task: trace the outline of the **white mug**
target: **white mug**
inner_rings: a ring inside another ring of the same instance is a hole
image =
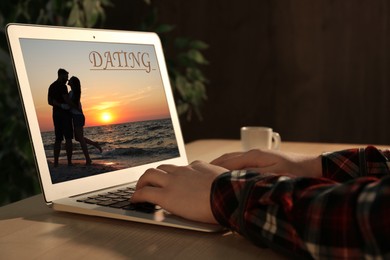
[[[272,128],[266,127],[245,126],[241,128],[241,141],[243,150],[246,151],[253,149],[273,149],[277,150],[280,146],[281,140],[279,133],[273,132]]]

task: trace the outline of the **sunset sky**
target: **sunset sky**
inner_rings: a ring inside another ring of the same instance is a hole
[[[55,41],[28,39],[22,39],[21,43],[30,85],[41,131],[50,131],[54,129],[52,121],[52,108],[47,102],[48,87],[57,79],[57,70],[64,67],[69,73],[69,78],[74,75],[81,80],[81,101],[86,119],[86,127],[91,126],[166,118],[170,115],[167,104],[153,45],[100,44],[91,42]],[[104,58],[104,52],[109,59],[108,63],[103,61],[100,67],[94,66],[91,54],[92,50],[98,53]],[[144,59],[138,63],[131,59],[125,59],[124,53],[140,53]],[[111,55],[116,52],[124,55]],[[146,67],[150,61],[150,68]],[[103,70],[106,65],[107,69]]]

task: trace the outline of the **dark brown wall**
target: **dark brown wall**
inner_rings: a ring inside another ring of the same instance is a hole
[[[211,45],[206,55],[210,62],[205,71],[210,81],[208,88],[208,100],[204,108],[204,121],[194,120],[190,123],[183,121],[183,133],[187,141],[202,138],[238,138],[240,125],[268,125],[281,133],[283,140],[390,144],[389,96],[390,60],[390,3],[385,0],[302,0],[298,1],[278,0],[259,1],[255,0],[230,1],[214,0],[183,1],[179,0],[154,1],[159,7],[160,21],[177,25],[175,34],[201,39]],[[122,19],[127,19],[123,1],[113,1],[116,5],[116,20],[109,20],[109,26],[125,29]],[[127,12],[136,13],[135,7],[128,7]]]

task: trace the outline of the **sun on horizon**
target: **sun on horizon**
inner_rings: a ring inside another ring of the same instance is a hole
[[[108,124],[112,123],[114,118],[113,117],[112,113],[107,111],[105,111],[100,114],[100,116],[99,121],[104,124]]]

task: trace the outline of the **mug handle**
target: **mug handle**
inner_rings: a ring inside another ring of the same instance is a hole
[[[272,149],[277,150],[279,150],[281,142],[281,138],[279,134],[280,133],[274,132],[272,134]]]

